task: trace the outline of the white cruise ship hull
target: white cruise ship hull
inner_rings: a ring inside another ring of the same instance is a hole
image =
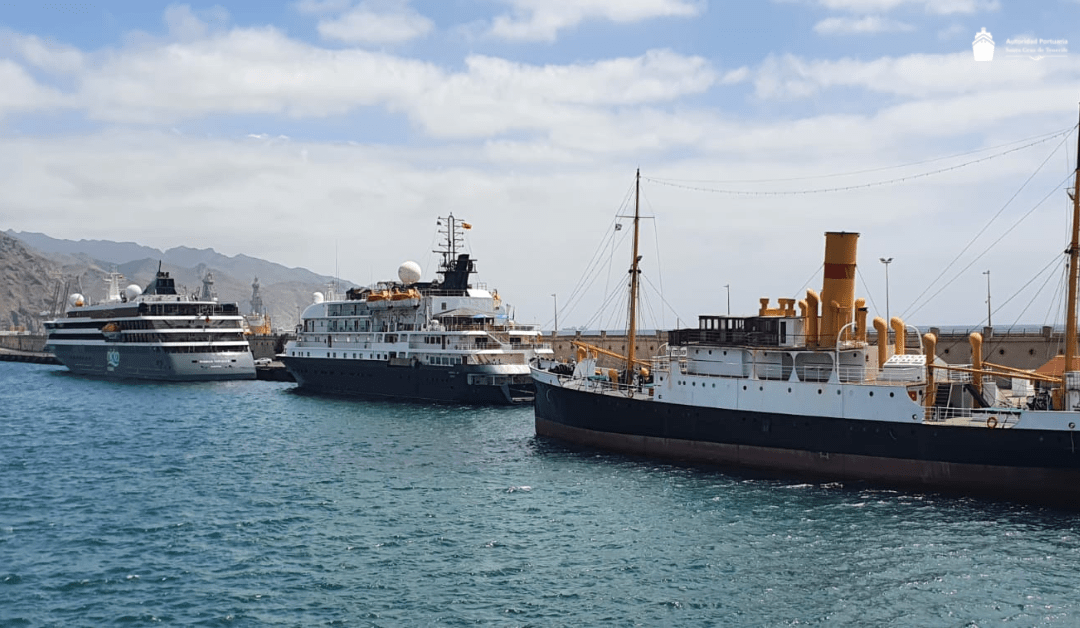
[[[256,375],[253,356],[246,347],[223,351],[216,348],[203,351],[195,350],[182,353],[167,353],[165,347],[117,343],[81,344],[63,344],[53,343],[50,348],[59,361],[73,373],[81,375],[121,379],[137,379],[167,381],[189,381],[255,379]]]

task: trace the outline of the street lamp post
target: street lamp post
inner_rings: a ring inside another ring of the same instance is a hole
[[[987,324],[988,327],[992,327],[991,316],[991,307],[990,272],[989,268],[988,270],[982,273],[987,277],[987,308],[988,313]]]
[[[730,284],[727,284],[724,286],[727,291],[727,315],[730,316]]]
[[[885,258],[883,257],[878,259],[885,265],[886,291],[886,316],[887,326],[891,324],[891,317],[889,305],[889,264],[893,261],[893,257]]]
[[[551,296],[553,297],[554,305],[554,332],[557,333],[559,328],[558,325],[558,319],[557,294],[552,292]]]

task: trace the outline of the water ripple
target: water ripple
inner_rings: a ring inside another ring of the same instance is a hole
[[[0,517],[0,625],[395,626],[430,625],[580,626],[584,625],[777,626],[792,625],[963,626],[1080,624],[1074,588],[1080,557],[1077,515],[1029,507],[842,485],[783,482],[569,449],[533,436],[531,408],[494,409],[346,401],[293,394],[290,385],[256,382],[166,386],[105,382],[73,377],[52,366],[0,364]]]

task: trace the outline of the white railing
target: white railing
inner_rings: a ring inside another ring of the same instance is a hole
[[[1021,410],[1008,408],[977,408],[949,407],[931,407],[926,410],[926,422],[947,422],[975,427],[998,428],[1009,428],[1014,427],[1020,422]]]

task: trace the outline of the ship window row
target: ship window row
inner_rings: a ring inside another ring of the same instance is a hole
[[[327,314],[330,316],[354,316],[366,314],[368,309],[365,301],[358,303],[350,303],[332,304],[327,307]]]
[[[239,315],[239,309],[236,303],[218,303],[212,304],[188,302],[144,302],[139,304],[138,313],[163,316],[167,315],[194,316],[231,315]]]
[[[358,359],[381,360],[385,360],[389,358],[389,354],[383,353],[373,353],[341,352],[341,358],[346,359]],[[292,350],[289,355],[293,357],[311,357],[311,351],[300,351]],[[338,352],[329,352],[323,357],[338,358]]]
[[[369,332],[374,331],[372,321],[366,318],[360,318],[356,319],[309,319],[304,322],[304,331],[309,332],[322,331],[335,332]]]
[[[447,366],[453,366],[462,364],[461,356],[428,356],[428,363],[432,365]]]
[[[173,329],[208,328],[241,329],[239,320],[210,320],[198,317],[190,317],[186,319],[138,319],[118,320],[107,322],[99,318],[87,319],[75,321],[51,322],[47,323],[46,327],[53,330],[70,329],[98,329],[102,327],[103,323],[116,325],[122,330]]]
[[[216,346],[212,348],[205,346],[189,345],[156,347],[166,353],[174,354],[191,353],[206,353],[210,352],[217,353],[246,353],[250,351],[250,346],[246,345],[232,347],[226,346],[224,347]]]
[[[240,341],[244,340],[241,333],[172,333],[168,334],[150,333],[124,333],[121,338],[121,342],[140,343],[171,342],[217,342]],[[95,338],[100,339],[100,334]]]
[[[94,340],[99,341],[103,339],[102,334],[96,330],[91,333],[70,333],[68,332],[55,334],[49,337],[53,340]]]

